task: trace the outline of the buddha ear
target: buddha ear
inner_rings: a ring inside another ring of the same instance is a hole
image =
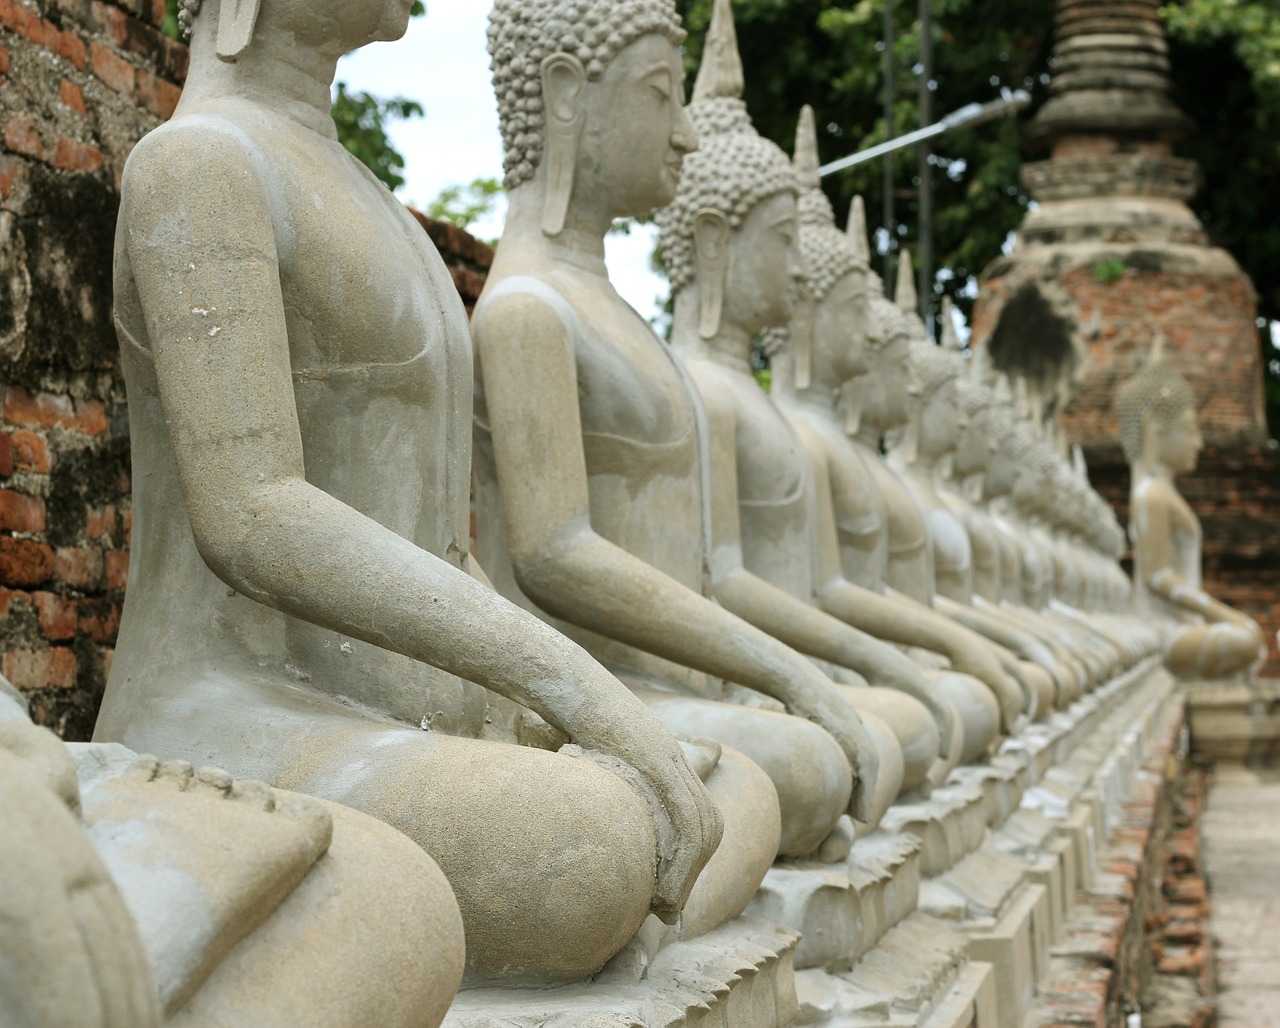
[[[699,336],[704,339],[711,339],[718,333],[722,319],[724,295],[728,269],[730,225],[722,212],[708,207],[697,211],[694,221],[694,237],[697,281],[699,289]]]
[[[1160,438],[1165,430],[1165,424],[1155,411],[1149,410],[1143,414],[1141,444],[1141,458],[1149,466],[1159,462],[1160,448]]]
[[[556,53],[545,58],[541,65],[542,93],[546,131],[546,151],[547,182],[541,226],[543,233],[550,237],[558,236],[563,230],[573,192],[582,117],[580,100],[586,77],[585,69],[577,58],[567,53]]]
[[[892,448],[902,459],[906,463],[910,465],[915,463],[919,456],[920,418],[912,417],[901,427],[897,441]]]
[[[261,0],[223,0],[220,9],[216,45],[218,58],[224,62],[233,63],[243,55],[250,45],[261,5]]]
[[[802,288],[794,304],[790,333],[793,352],[794,376],[794,385],[797,390],[806,390],[812,385],[812,359],[816,328],[816,302],[807,288]]]
[[[855,381],[845,382],[841,389],[841,400],[844,412],[844,429],[847,435],[852,437],[858,434],[861,426],[863,407],[861,390]]]

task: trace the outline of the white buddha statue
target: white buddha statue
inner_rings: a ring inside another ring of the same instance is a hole
[[[1158,336],[1149,359],[1139,372],[1120,387],[1116,397],[1123,449],[1131,467],[1130,535],[1134,551],[1135,602],[1138,610],[1168,623],[1165,654],[1166,667],[1181,679],[1219,680],[1243,675],[1266,659],[1266,642],[1256,621],[1215,599],[1204,590],[1201,572],[1202,531],[1198,517],[1176,488],[1175,476],[1193,471],[1203,444],[1197,423],[1194,391],[1164,354],[1162,337]]]
[[[684,371],[650,327],[613,289],[605,269],[603,241],[615,218],[644,214],[671,201],[698,136],[683,109],[682,29],[672,0],[590,3],[583,0],[498,0],[490,16],[490,48],[504,139],[510,206],[501,242],[473,321],[477,350],[476,473],[477,536],[480,556],[500,591],[581,643],[675,731],[711,739],[748,758],[769,776],[752,787],[778,799],[782,836],[751,828],[753,874],[741,874],[732,895],[745,906],[774,854],[802,858],[822,848],[847,810],[865,820],[874,812],[875,751],[853,705],[810,661],[734,615],[708,595],[712,563],[705,484],[707,432],[702,412]],[[718,797],[729,827],[752,812],[759,796]]]
[[[354,806],[400,829],[430,853],[454,886],[465,925],[470,980],[554,982],[591,976],[626,943],[651,911],[674,923],[721,837],[721,816],[677,742],[655,716],[584,650],[494,592],[468,552],[473,355],[465,313],[446,268],[415,220],[338,141],[330,112],[330,89],[338,58],[362,44],[401,36],[409,18],[407,1],[187,0],[183,12],[192,29],[190,74],[174,118],[138,144],[125,170],[115,266],[115,312],[129,397],[135,491],[128,597],[96,737]]]

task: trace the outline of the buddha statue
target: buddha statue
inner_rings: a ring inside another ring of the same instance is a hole
[[[880,399],[881,414],[891,428],[886,467],[921,508],[922,531],[929,539],[930,562],[917,559],[908,567],[910,587],[920,589],[922,580],[936,585],[935,608],[987,638],[1016,658],[1012,666],[1006,665],[1034,695],[1030,706],[1044,717],[1054,703],[1067,703],[1087,684],[1086,671],[1058,639],[1056,631],[1034,617],[1008,616],[1000,610],[985,609],[972,588],[972,547],[966,528],[939,494],[935,479],[950,457],[967,424],[959,403],[958,384],[964,365],[959,355],[932,344],[914,313],[914,282],[905,259],[897,303],[900,312],[887,315],[907,337],[907,357],[914,383],[906,404],[891,403],[893,396]],[[1039,559],[1040,552],[1025,535],[1016,541]]]
[[[772,373],[771,394],[801,441],[813,478],[814,505],[813,546],[814,599],[824,610],[883,639],[933,654],[951,665],[949,671],[924,669],[961,718],[964,760],[974,760],[989,750],[999,732],[1001,711],[995,697],[1001,691],[1016,713],[1022,706],[1017,684],[1006,676],[987,643],[917,601],[885,589],[883,557],[887,552],[886,516],[882,497],[871,486],[871,474],[846,434],[835,404],[843,384],[869,370],[868,257],[855,238],[839,231],[817,177],[818,158],[811,111],[804,110],[797,136],[796,170],[801,184],[798,242],[807,272],[807,289],[814,306],[811,332],[782,330],[771,333]]]
[[[1054,460],[1047,466],[1052,480],[1029,490],[1043,508],[1043,547],[1055,571],[1053,608],[1032,619],[1013,602],[1000,609],[1033,632],[1048,627],[1068,633],[1072,652],[1096,653],[1100,664],[1094,669],[1099,677],[1108,678],[1121,669],[1124,632],[1114,632],[1088,615],[1103,603],[1092,587],[1097,564],[1089,559],[1082,544],[1072,533],[1079,534],[1087,499],[1093,495],[1086,480],[1062,460]],[[997,447],[994,429],[998,417],[994,412],[999,403],[996,392],[972,372],[977,362],[971,362],[965,376],[956,380],[956,394],[964,420],[950,455],[936,464],[932,484],[939,496],[966,530],[972,555],[969,577],[960,584],[968,588],[974,604],[983,609],[1002,605],[1002,533],[981,503],[988,464]],[[953,329],[944,333],[943,352],[959,352]],[[950,311],[944,306],[944,327],[952,324]]]
[[[920,389],[910,351],[911,342],[923,332],[918,319],[884,296],[878,276],[870,276],[869,372],[846,382],[840,393],[840,405],[852,446],[868,471],[866,491],[883,513],[881,522],[872,505],[863,517],[866,533],[848,532],[841,549],[849,578],[866,586],[879,577],[889,593],[931,608],[981,642],[998,662],[1007,682],[1016,683],[1016,689],[993,681],[1006,730],[1012,729],[1021,717],[1043,712],[1040,698],[1053,688],[1044,681],[1046,673],[1008,645],[1011,640],[1005,633],[989,631],[987,619],[976,617],[966,605],[951,604],[936,592],[933,579],[933,556],[925,512],[911,489],[881,452],[884,442],[902,438]],[[865,250],[865,226],[856,209],[848,232]]]
[[[476,348],[476,506],[478,554],[501,592],[582,644],[673,730],[710,739],[745,756],[769,776],[759,787],[781,806],[781,836],[750,830],[758,845],[773,847],[756,873],[738,875],[740,900],[745,906],[773,856],[805,857],[825,847],[835,857],[853,836],[843,814],[871,819],[876,778],[875,751],[850,701],[807,659],[727,611],[707,594],[712,563],[704,485],[707,437],[703,412],[681,366],[644,320],[612,289],[603,260],[603,240],[616,217],[641,215],[670,201],[698,137],[683,108],[682,30],[672,0],[604,3],[498,0],[490,16],[490,49],[503,134],[510,203],[504,233],[472,322]],[[717,796],[729,824],[755,801],[742,796],[735,813]]]
[[[680,745],[655,716],[585,651],[494,592],[468,551],[473,365],[466,315],[443,262],[413,218],[338,141],[330,113],[330,89],[337,60],[354,47],[403,34],[409,17],[407,0],[354,4],[332,0],[187,0],[192,67],[174,118],[139,143],[126,167],[115,259],[115,314],[129,401],[135,490],[128,600],[95,737],[345,804],[384,820],[424,847],[453,885],[465,924],[468,980],[554,982],[589,977],[626,944],[651,911],[674,923],[721,837],[721,816]],[[712,772],[706,746],[693,755]]]
[[[389,826],[336,804],[233,779],[223,772],[141,758],[117,744],[64,746],[50,731],[30,723],[24,698],[0,677],[0,921],[0,1022],[9,1028],[152,1028],[159,1025],[289,1024],[439,1026],[462,977],[463,928],[449,886],[426,852]]]
[[[776,636],[836,668],[853,668],[874,684],[849,689],[862,714],[882,717],[892,726],[905,754],[904,793],[920,787],[932,770],[924,759],[943,737],[949,757],[933,769],[933,781],[942,782],[964,749],[967,725],[955,721],[954,706],[925,671],[894,647],[859,635],[859,630],[890,625],[904,613],[879,595],[845,580],[833,536],[820,543],[819,487],[803,433],[749,374],[747,354],[752,336],[786,318],[785,301],[798,247],[807,264],[806,230],[816,211],[829,207],[817,186],[816,140],[810,111],[801,124],[802,175],[798,226],[792,224],[795,203],[785,178],[786,156],[754,132],[740,98],[742,74],[733,45],[710,48],[690,110],[696,125],[706,126],[699,152],[689,159],[676,201],[658,215],[662,245],[675,295],[674,345],[685,359],[705,405],[712,437],[711,486],[714,508],[722,512],[712,526],[718,560],[712,586],[722,603]],[[865,263],[849,261],[833,277],[828,266],[815,265],[807,284],[817,321],[806,318],[802,303],[794,313],[796,323],[811,324],[846,354],[849,328],[865,324]],[[798,374],[782,370],[787,350],[775,356],[775,392],[783,396],[792,379],[815,374],[814,364],[826,357],[800,328],[804,340],[791,355]],[[768,310],[758,298],[781,298]],[[729,55],[729,67],[718,66],[719,55]],[[823,555],[828,573],[816,576]],[[919,716],[928,710],[934,726]]]
[[[1139,612],[1166,622],[1165,665],[1177,678],[1219,680],[1243,675],[1265,658],[1266,645],[1261,629],[1251,618],[1211,597],[1203,588],[1201,573],[1202,532],[1198,517],[1176,488],[1175,476],[1194,471],[1202,445],[1192,387],[1165,356],[1162,336],[1157,336],[1149,359],[1139,372],[1120,387],[1115,400],[1123,448],[1131,469],[1130,537],[1134,553],[1135,604]]]

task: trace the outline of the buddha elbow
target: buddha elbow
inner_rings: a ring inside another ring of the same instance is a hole
[[[255,542],[252,529],[243,516],[237,516],[223,505],[221,509],[210,509],[204,516],[191,518],[191,525],[196,549],[208,569],[223,583],[241,594],[260,598],[265,591],[253,569],[264,567],[267,563]]]

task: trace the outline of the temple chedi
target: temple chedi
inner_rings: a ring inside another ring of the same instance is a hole
[[[1141,366],[1156,329],[1168,336],[1170,359],[1193,385],[1207,446],[1263,444],[1266,432],[1253,284],[1229,253],[1212,245],[1188,203],[1201,185],[1197,164],[1174,155],[1174,144],[1195,127],[1170,97],[1168,46],[1155,0],[1057,0],[1052,95],[1028,127],[1028,142],[1049,152],[1046,159],[1024,166],[1023,181],[1037,205],[1019,229],[1015,249],[986,268],[974,324],[976,345],[987,347],[994,366],[1028,378],[1045,402],[1046,412],[1096,461],[1119,438],[1111,403],[1117,387]]]

